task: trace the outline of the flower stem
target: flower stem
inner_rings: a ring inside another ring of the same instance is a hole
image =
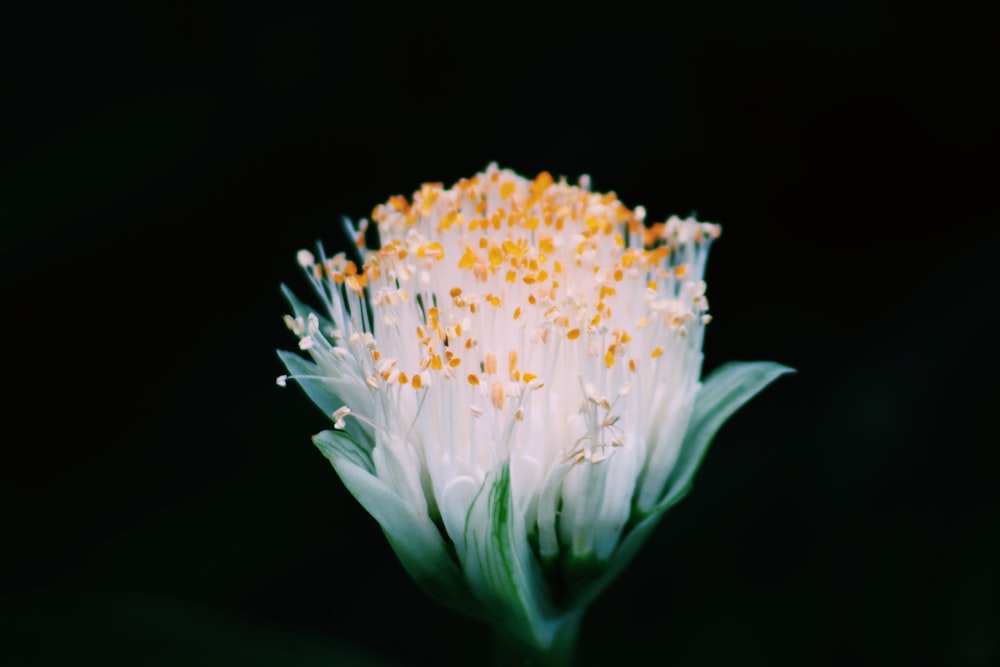
[[[566,618],[560,627],[551,645],[544,649],[524,642],[521,638],[499,628],[494,628],[494,663],[496,667],[571,667],[574,663],[573,659],[579,631],[580,616],[575,614]]]

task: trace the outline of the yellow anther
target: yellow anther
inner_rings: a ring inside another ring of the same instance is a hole
[[[491,223],[495,230],[501,229],[503,221],[506,219],[506,212],[503,208],[498,208],[490,219],[490,223]]]
[[[361,295],[367,282],[367,277],[364,275],[357,275],[348,277],[346,282],[348,287],[357,294]]]
[[[466,247],[464,252],[458,263],[459,268],[471,268],[478,262],[478,258],[474,251],[470,247]]]
[[[444,231],[450,228],[456,221],[460,214],[457,210],[451,210],[440,219],[439,226],[439,230]]]
[[[488,254],[488,259],[491,266],[495,268],[501,264],[504,258],[503,251],[499,246],[493,245],[495,246],[490,247]]]
[[[504,396],[502,383],[498,380],[497,380],[492,383],[490,394],[490,399],[495,408],[499,410],[503,408],[504,404]]]
[[[467,378],[470,385],[474,386],[478,386],[480,383],[479,377],[474,374],[469,374]]]
[[[567,338],[571,340],[575,340],[575,339],[579,338],[581,332],[579,328],[575,328],[567,332]]]
[[[441,243],[434,240],[421,248],[424,249],[426,255],[432,258],[439,260],[444,259],[444,249]]]
[[[662,347],[657,346],[651,353],[650,356],[652,358],[656,358],[662,355],[663,351]]]

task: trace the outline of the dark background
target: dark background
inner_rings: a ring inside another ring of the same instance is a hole
[[[320,241],[336,246],[340,215],[360,218],[393,193],[409,194],[424,181],[455,182],[495,161],[522,174],[591,175],[593,184],[660,219],[677,212],[724,224],[707,271],[714,321],[706,339],[706,371],[728,360],[771,359],[797,368],[738,413],[719,434],[690,496],[670,513],[635,562],[584,618],[580,665],[639,663],[689,665],[983,665],[1000,663],[996,406],[997,41],[993,22],[959,7],[920,12],[906,2],[663,3],[655,13],[634,3],[423,4],[393,7],[377,3],[29,3],[3,9],[0,191],[6,384],[4,395],[2,642],[0,661],[12,665],[468,665],[487,659],[489,631],[430,603],[402,571],[376,525],[347,493],[308,437],[329,425],[297,388],[278,390],[276,350],[296,347],[282,323],[281,282],[305,294],[294,251]]]

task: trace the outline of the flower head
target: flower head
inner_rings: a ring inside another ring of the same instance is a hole
[[[493,166],[450,187],[426,183],[409,199],[394,196],[371,213],[381,241],[379,249],[366,248],[367,219],[347,226],[359,252],[328,257],[301,250],[298,259],[324,303],[315,313],[286,291],[294,311],[285,320],[311,361],[291,353],[280,353],[291,375],[334,422],[334,429],[314,438],[350,490],[379,522],[404,565],[431,594],[461,611],[483,617],[530,644],[545,648],[567,618],[575,618],[630,558],[664,510],[684,495],[714,432],[731,413],[787,368],[771,363],[728,365],[701,385],[703,331],[710,320],[703,277],[710,244],[721,233],[718,225],[675,217],[647,225],[643,208],[628,209],[613,193],[593,193],[585,176],[576,186],[543,172],[530,180]]]

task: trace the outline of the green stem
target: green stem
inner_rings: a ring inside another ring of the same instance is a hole
[[[498,667],[571,667],[574,663],[573,659],[579,631],[581,615],[575,614],[565,618],[550,646],[542,648],[527,643],[521,638],[499,628],[494,628],[494,664]]]

